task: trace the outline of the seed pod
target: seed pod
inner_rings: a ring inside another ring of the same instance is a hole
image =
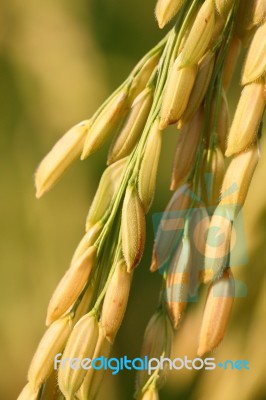
[[[127,102],[128,98],[129,86],[124,86],[114,97],[110,99],[110,100],[99,114],[93,121],[92,125],[88,131],[85,141],[81,158],[83,160],[103,146],[105,142],[114,132],[117,129],[120,122],[126,111],[128,106]]]
[[[209,206],[214,206],[219,202],[220,198],[221,188],[225,172],[225,166],[224,157],[219,147],[215,147],[214,149],[208,149],[205,154],[203,164],[205,168],[202,172],[201,178],[202,184],[202,197],[205,204]]]
[[[228,259],[230,253],[230,249],[231,235],[235,234],[232,228],[232,224],[229,211],[226,206],[219,204],[215,210],[210,222],[207,238],[205,252],[205,256],[204,269],[202,272],[201,280],[206,284],[211,278],[215,279],[219,278],[222,274],[224,270],[227,265]]]
[[[195,114],[192,120],[187,123],[182,129],[178,138],[177,146],[175,152],[174,160],[172,169],[172,173],[170,190],[174,190],[181,184],[185,181],[193,166],[196,156],[198,148],[201,139],[203,124],[203,113],[201,109]]]
[[[88,280],[96,258],[97,250],[96,246],[90,246],[83,255],[79,257],[76,261],[67,271],[59,283],[53,294],[48,306],[46,324],[49,325],[54,321],[62,316],[77,299]]]
[[[79,400],[85,400],[89,399],[93,400],[95,399],[101,384],[104,376],[105,370],[103,369],[96,371],[92,368],[87,371],[84,379],[81,386],[76,394],[76,398]],[[99,325],[99,334],[97,342],[94,353],[92,359],[100,357],[108,357],[110,353],[111,349],[111,344],[106,338],[103,331],[101,325]]]
[[[65,364],[61,363],[58,374],[58,380],[59,388],[66,398],[68,400],[73,400],[74,395],[81,385],[86,373],[86,370],[76,363],[74,367],[70,364],[75,360],[80,363],[84,358],[88,358],[92,359],[98,339],[98,331],[99,333],[98,323],[94,315],[89,313],[79,320],[79,322],[75,325],[66,345],[64,352],[62,356],[62,361],[67,358],[68,360]]]
[[[79,257],[83,255],[86,250],[91,246],[94,245],[101,232],[103,227],[101,223],[99,222],[98,222],[90,228],[85,234],[79,243],[74,253],[71,261],[71,265],[73,265]]]
[[[159,359],[162,355],[165,357],[169,357],[170,355],[173,337],[173,330],[169,318],[160,311],[157,311],[152,317],[149,322],[145,331],[143,343],[142,350],[141,352],[142,356],[146,356],[150,359],[155,358]],[[137,378],[137,391],[140,391],[146,383],[150,376],[147,370],[138,371]],[[158,371],[159,377],[157,382],[158,386],[165,376],[166,372],[165,365],[163,370]]]
[[[47,329],[40,342],[31,362],[28,373],[28,379],[33,391],[37,391],[46,380],[49,376],[53,369],[54,363],[54,357],[63,350],[64,347],[72,328],[72,322],[69,317],[65,317],[56,321]]]
[[[236,36],[234,36],[231,41],[225,58],[223,72],[223,88],[227,91],[230,86],[232,79],[237,63],[241,50],[242,46],[241,44],[241,40]]]
[[[141,398],[141,400],[159,400],[159,398],[158,391],[154,388],[148,388],[150,389],[146,390],[144,394]]]
[[[244,150],[249,146],[256,141],[258,128],[263,116],[265,104],[264,91],[264,82],[258,82],[247,85],[243,88],[229,133],[226,154],[227,157],[231,156]]]
[[[227,138],[229,130],[229,125],[230,121],[228,105],[227,98],[225,93],[223,89],[222,93],[222,97],[221,101],[220,112],[218,118],[216,129],[217,131],[217,140],[220,148],[223,154],[225,153],[226,148]]]
[[[254,173],[256,167],[259,160],[260,155],[258,145],[254,144],[251,148],[244,152],[234,157],[230,163],[225,174],[222,186],[221,193],[221,205],[227,205],[227,209],[230,210],[232,221],[236,217],[240,209],[243,205],[245,201],[252,177]]]
[[[185,213],[189,208],[192,198],[191,185],[185,184],[175,191],[166,208],[159,223],[159,225],[156,234],[150,269],[151,272],[155,272],[159,268],[163,267],[168,259],[178,239],[180,232],[183,228],[184,218]]]
[[[178,58],[172,67],[169,77],[166,83],[165,89],[163,95],[162,104],[160,114],[160,122],[159,127],[162,131],[164,129],[169,125],[175,123],[180,119],[187,106],[192,89],[195,81],[197,70],[197,66],[195,65],[185,68],[180,69]]]
[[[22,390],[17,399],[18,400],[37,400],[39,398],[39,394],[37,390],[37,392],[33,392],[31,387],[29,383],[28,382]]]
[[[117,264],[106,293],[103,304],[101,318],[101,322],[106,338],[112,343],[113,343],[118,330],[122,322],[126,308],[131,284],[132,278],[132,273],[127,273],[127,267],[124,260],[120,260]]]
[[[258,28],[254,36],[250,46],[244,67],[242,75],[242,85],[247,85],[245,84],[251,83],[264,75],[266,71],[266,22],[262,26]]]
[[[129,100],[134,101],[132,100],[136,99],[139,94],[145,89],[154,70],[156,68],[160,58],[161,52],[156,52],[156,53],[150,56],[146,61],[140,60],[140,61],[135,67],[131,73],[130,77],[134,77],[133,81],[130,88],[129,95]]]
[[[129,155],[135,146],[141,135],[145,125],[151,107],[153,96],[153,92],[151,88],[146,88],[137,96],[131,107],[129,114],[118,135],[115,139],[111,146],[109,150],[108,157],[108,165],[120,159]]]
[[[190,219],[189,228],[189,234],[191,246],[191,266],[189,275],[188,288],[189,296],[194,297],[197,293],[201,276],[204,269],[204,265],[206,242],[206,238],[210,223],[210,218],[206,208],[201,206],[202,207],[195,208],[192,215]]]
[[[123,204],[122,211],[122,220],[121,224],[122,232],[122,247],[123,253],[127,266],[127,271],[130,272],[137,266],[142,256],[144,248],[145,242],[146,230],[145,215],[144,210],[138,195],[134,187],[128,185],[126,192]]]
[[[206,353],[215,349],[223,339],[229,322],[229,319],[235,295],[234,280],[230,270],[226,270],[224,273],[222,278],[213,282],[209,290],[204,312],[201,328],[199,341],[198,354],[201,358]]]
[[[91,124],[90,120],[86,120],[74,126],[57,142],[51,150],[41,162],[37,169],[35,175],[36,197],[39,198],[53,186],[59,179],[70,165],[78,158],[81,153],[86,134]]]
[[[144,152],[139,173],[138,182],[138,191],[140,199],[144,207],[146,213],[147,213],[152,203],[154,195],[155,190],[157,173],[160,156],[161,148],[162,136],[161,132],[158,127],[158,121],[155,121],[151,128],[147,141]]]
[[[173,324],[174,328],[177,329],[182,315],[186,306],[188,298],[188,287],[189,277],[191,266],[191,249],[190,242],[188,237],[183,237],[182,241],[179,245],[175,254],[174,255],[167,272],[166,287],[165,298],[168,312]]]
[[[178,12],[182,6],[184,2],[184,0],[157,0],[157,2],[155,10],[155,15],[158,22],[159,28],[163,28]]]
[[[228,15],[234,4],[235,0],[215,0],[215,5],[218,12],[223,18],[227,18]]]
[[[201,58],[207,50],[211,40],[215,25],[215,9],[213,0],[205,0],[198,13],[195,20],[183,49],[179,57],[179,68],[182,68],[186,66],[190,66],[198,63]]]
[[[183,126],[185,122],[189,121],[192,116],[193,116],[200,106],[206,93],[207,89],[209,85],[213,70],[215,58],[214,60],[214,53],[208,52],[200,61],[198,67],[198,71],[193,88],[192,89],[186,109],[183,114],[181,118],[181,123]]]
[[[86,221],[86,232],[95,224],[102,219],[110,204],[115,194],[121,183],[128,159],[124,158],[125,159],[120,160],[108,167],[107,167],[102,176],[96,193],[92,202]]]

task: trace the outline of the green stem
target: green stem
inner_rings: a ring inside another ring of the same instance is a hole
[[[112,277],[115,270],[116,266],[118,262],[121,257],[121,231],[120,229],[119,234],[115,254],[113,262],[104,285],[103,288],[98,296],[94,306],[93,308],[96,312],[98,315],[100,307],[105,295]]]
[[[105,239],[109,232],[127,186],[130,183],[136,186],[139,169],[145,147],[146,141],[152,125],[159,113],[162,99],[162,93],[164,88],[171,64],[174,60],[175,52],[179,47],[184,33],[187,27],[194,10],[199,0],[194,0],[186,15],[185,19],[178,34],[176,33],[177,29],[177,26],[173,28],[159,44],[144,57],[143,60],[147,60],[155,50],[154,49],[161,49],[165,44],[165,47],[160,62],[161,67],[158,72],[157,84],[155,90],[153,103],[140,140],[130,158],[120,186],[114,200],[111,204],[108,218],[107,219],[103,230],[97,241],[96,245],[98,245],[98,254],[101,252]],[[134,73],[137,74],[146,61],[142,62],[140,67],[134,70]]]
[[[191,5],[188,11],[184,10],[185,14],[184,22],[183,20],[180,30],[178,30],[179,26],[179,22],[182,21],[182,18],[179,19],[177,23],[173,29],[170,33],[164,52],[161,59],[162,63],[162,67],[159,72],[158,77],[157,84],[155,90],[154,99],[150,113],[142,136],[139,145],[140,149],[134,170],[132,180],[134,183],[136,182],[140,165],[143,156],[145,145],[151,126],[156,119],[158,117],[161,105],[163,92],[169,73],[169,71],[173,64],[177,55],[182,39],[189,24],[192,16],[199,0],[194,0]]]
[[[101,252],[106,238],[109,232],[115,217],[125,191],[128,184],[133,179],[134,185],[136,182],[136,170],[135,168],[138,160],[138,156],[142,151],[144,147],[146,140],[152,121],[154,117],[154,108],[156,107],[158,100],[158,87],[161,88],[161,85],[158,85],[155,91],[154,99],[151,111],[146,124],[142,135],[140,141],[131,155],[123,177],[121,184],[115,197],[110,207],[110,213],[108,218],[104,226],[103,230],[96,243],[98,247],[98,255]],[[173,45],[174,35],[174,31],[172,30],[168,38],[162,57],[163,58],[166,51],[166,55],[169,44],[171,49]],[[163,78],[166,72],[164,67],[163,72]],[[160,71],[159,76],[160,78]]]

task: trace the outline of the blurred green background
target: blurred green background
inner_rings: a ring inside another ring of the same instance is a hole
[[[83,163],[77,162],[54,189],[39,201],[35,200],[33,178],[37,164],[60,136],[74,124],[89,117],[105,98],[127,75],[141,56],[163,36],[156,25],[154,17],[154,0],[46,0],[32,1],[2,0],[0,4],[0,178],[0,201],[1,239],[0,243],[1,287],[1,351],[0,398],[5,400],[14,399],[26,382],[27,367],[44,329],[44,322],[47,304],[54,288],[67,267],[72,254],[83,233],[85,217],[105,164],[107,147]],[[265,273],[266,247],[266,194],[265,190],[266,142],[262,139],[262,158],[251,186],[244,212],[250,265],[235,269],[236,276],[248,283],[248,298],[236,300],[233,314],[226,338],[215,354],[216,358],[247,359],[251,365],[250,371],[218,371],[206,373],[179,372],[171,373],[162,394],[163,400],[188,399],[207,400],[234,399],[266,399],[264,379],[266,368],[264,340],[266,333],[266,277]],[[160,281],[159,274],[150,274],[148,270],[153,236],[151,217],[152,212],[161,212],[169,199],[169,178],[171,163],[169,152],[175,142],[175,130],[165,134],[156,198],[152,211],[147,218],[148,228],[148,239],[145,256],[136,273],[126,316],[114,347],[114,355],[139,356],[144,329],[157,304]],[[175,340],[174,356],[195,355],[204,298],[204,292],[199,305],[190,307]],[[131,399],[134,387],[135,374],[128,371],[115,377],[107,374],[99,399]],[[239,70],[230,93],[230,107],[234,109],[239,91]]]

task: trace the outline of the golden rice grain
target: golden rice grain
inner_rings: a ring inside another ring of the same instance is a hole
[[[226,155],[228,157],[243,151],[256,141],[257,137],[257,131],[262,118],[265,106],[264,87],[264,82],[261,81],[250,84],[244,87],[242,91],[228,136]]]
[[[210,223],[210,219],[209,215],[205,206],[199,206],[194,209],[191,218],[190,216],[189,231],[189,235],[191,246],[191,267],[189,272],[188,287],[188,292],[191,297],[196,296],[199,285],[202,281],[202,276],[204,269],[204,261],[207,235],[209,228]]]
[[[220,203],[215,210],[211,219],[208,232],[205,251],[205,258],[203,274],[202,280],[205,284],[211,278],[217,279],[223,272],[227,264],[230,251],[231,236],[234,232],[231,219],[231,216],[226,206],[222,206]]]
[[[72,164],[74,160],[78,158],[82,150],[87,132],[90,127],[91,122],[88,120],[80,123],[71,128],[54,146],[52,149],[41,162],[37,169],[35,175],[36,197],[39,198],[53,186],[63,174],[68,167]]]
[[[152,126],[148,137],[144,152],[139,172],[138,181],[138,191],[140,199],[143,205],[146,213],[148,212],[153,200],[155,190],[157,173],[161,150],[162,137],[162,133],[158,127],[158,121],[156,120]]]
[[[266,39],[265,41],[266,33],[266,21],[263,25],[258,28],[252,40],[247,56],[242,75],[242,86],[253,82],[257,80],[265,74],[266,70]]]
[[[195,65],[180,69],[180,64],[177,58],[171,70],[165,89],[162,100],[162,104],[160,114],[160,122],[159,127],[161,130],[165,129],[168,125],[176,123],[181,117],[187,106],[189,99],[195,80],[197,72],[197,66]]]
[[[198,63],[201,58],[207,50],[213,34],[215,23],[215,8],[213,0],[205,0],[198,13],[196,17],[183,49],[179,57],[179,68],[181,68],[194,65],[194,64]]]
[[[62,316],[77,299],[81,292],[87,282],[95,261],[97,250],[96,246],[90,246],[76,261],[67,271],[59,283],[53,294],[48,306],[46,321],[46,324],[49,325],[54,321]]]
[[[191,187],[189,184],[185,184],[175,191],[168,204],[158,225],[158,228],[156,234],[154,246],[152,255],[152,259],[150,269],[153,272],[157,271],[157,269],[163,266],[168,259],[171,252],[176,241],[176,234],[179,229],[183,229],[184,225],[183,217],[186,210],[188,210],[190,205],[192,201],[191,193]]]
[[[199,108],[203,100],[209,85],[213,70],[215,61],[214,54],[209,51],[200,61],[198,65],[198,70],[194,85],[191,92],[187,106],[181,118],[180,122],[181,128],[185,122],[189,121],[190,119],[195,113]]]
[[[206,151],[203,163],[204,163],[205,167],[202,171],[202,177],[201,175],[202,183],[202,197],[206,205],[210,206],[214,206],[219,202],[220,198],[221,188],[225,172],[225,166],[224,157],[220,148],[216,146],[214,149],[210,149]]]
[[[230,270],[224,271],[224,273],[222,278],[213,282],[210,287],[208,294],[203,317],[200,334],[198,350],[197,352],[200,357],[216,348],[220,344],[224,337],[228,325],[235,294],[234,281]]]
[[[132,278],[132,273],[127,273],[127,266],[124,260],[120,260],[117,264],[106,293],[103,304],[101,316],[101,324],[105,335],[108,340],[113,344],[115,337],[123,319],[127,304]]]
[[[223,89],[222,93],[221,104],[216,128],[217,132],[217,141],[220,148],[223,154],[225,154],[227,142],[228,132],[229,134],[230,119],[228,105],[227,97],[225,92]]]
[[[138,264],[142,256],[145,243],[146,232],[145,213],[137,192],[135,188],[131,186],[128,186],[123,203],[122,212],[122,221],[121,225],[122,233],[122,247],[123,253],[127,266],[128,272],[131,272]]]
[[[37,391],[49,376],[53,369],[54,357],[63,350],[68,337],[70,334],[72,327],[72,322],[69,317],[65,317],[56,321],[51,325],[49,327],[43,336],[40,342],[32,360],[29,368],[28,375],[28,380],[33,391]]]
[[[138,141],[141,134],[145,125],[151,106],[153,98],[153,90],[150,88],[145,88],[136,98],[133,103],[130,110],[129,114],[117,136],[111,146],[109,150],[108,157],[108,165],[120,159],[129,155]]]
[[[188,292],[189,278],[191,266],[191,250],[190,241],[188,237],[184,237],[182,240],[175,253],[167,271],[166,288],[165,298],[168,312],[172,322],[175,329],[178,327],[180,320],[187,303],[188,297]]]
[[[157,311],[152,317],[149,322],[145,331],[143,343],[142,350],[141,352],[142,356],[148,356],[149,359],[154,358],[158,358],[162,355],[165,357],[169,357],[173,338],[173,330],[170,322],[167,316],[164,315],[161,311]],[[138,371],[137,378],[137,390],[140,391],[143,387],[150,376],[147,370]],[[158,371],[160,376],[159,381],[165,377],[166,371],[165,367],[163,371]]]
[[[260,155],[259,148],[256,142],[255,144],[248,149],[248,150],[237,155],[232,159],[226,171],[221,190],[221,205],[226,205],[231,214],[232,219],[235,218],[239,210],[243,205],[245,201],[255,169],[258,163]]]
[[[94,314],[87,314],[80,319],[78,323],[74,326],[73,330],[68,340],[62,356],[62,361],[60,364],[58,375],[58,381],[59,387],[67,400],[72,400],[75,394],[81,385],[87,371],[78,364],[84,359],[88,358],[92,359],[98,338],[99,329],[98,328],[98,323]],[[74,369],[70,362],[75,362]],[[64,365],[63,361],[64,359],[68,359]]]
[[[76,392],[76,397],[78,400],[82,400],[95,399],[101,384],[104,377],[105,370],[103,369],[97,371],[92,369],[92,368],[87,371],[84,379],[77,393]],[[100,357],[108,357],[110,353],[111,349],[111,344],[106,338],[102,327],[99,324],[99,334],[96,345],[93,355],[92,359]]]
[[[107,167],[102,176],[96,193],[94,197],[87,216],[86,221],[86,231],[96,224],[103,218],[105,213],[108,209],[113,198],[120,184],[123,177],[123,173],[125,169],[128,159],[124,158],[118,161]]]
[[[155,11],[155,15],[158,22],[159,27],[162,29],[177,13],[182,6],[184,2],[184,0],[157,0]]]
[[[175,152],[173,165],[172,170],[171,184],[170,189],[174,190],[184,182],[187,178],[193,166],[196,156],[202,133],[203,123],[203,113],[201,108],[194,116],[182,129],[178,138],[177,146]]]
[[[93,121],[88,131],[83,148],[81,159],[83,160],[103,146],[105,142],[114,132],[117,128],[124,113],[127,107],[128,94],[129,90],[128,86],[125,86],[111,99],[97,117]]]

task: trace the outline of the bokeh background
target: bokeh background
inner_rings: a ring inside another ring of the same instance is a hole
[[[37,164],[59,137],[74,124],[89,117],[105,98],[127,75],[141,56],[164,35],[157,28],[154,18],[154,0],[41,0],[37,1],[0,0],[0,215],[1,225],[0,256],[1,274],[0,279],[1,353],[0,398],[4,400],[15,399],[26,381],[27,367],[44,329],[44,322],[47,304],[54,288],[67,267],[72,253],[83,233],[85,217],[105,164],[107,148],[83,163],[77,162],[54,189],[39,201],[35,200],[33,178]],[[249,371],[223,371],[201,372],[181,371],[171,374],[161,395],[163,400],[188,399],[207,400],[266,399],[265,383],[266,363],[265,353],[266,319],[266,193],[265,189],[266,141],[262,136],[261,160],[252,183],[244,210],[245,231],[249,258],[249,264],[235,269],[236,276],[248,284],[248,297],[236,300],[228,332],[221,346],[215,353],[216,359],[248,359],[251,367]],[[140,350],[144,329],[157,304],[161,275],[148,272],[153,236],[151,212],[161,212],[169,199],[169,177],[171,165],[171,154],[177,133],[173,130],[165,133],[155,203],[148,217],[148,240],[144,258],[136,273],[126,316],[114,347],[114,356],[138,357]],[[198,304],[190,307],[176,336],[173,356],[195,356],[204,299],[204,291]],[[127,371],[115,377],[107,374],[99,397],[100,400],[126,400],[132,398],[135,377],[133,372]],[[230,91],[230,107],[233,114],[239,92],[239,68]]]

